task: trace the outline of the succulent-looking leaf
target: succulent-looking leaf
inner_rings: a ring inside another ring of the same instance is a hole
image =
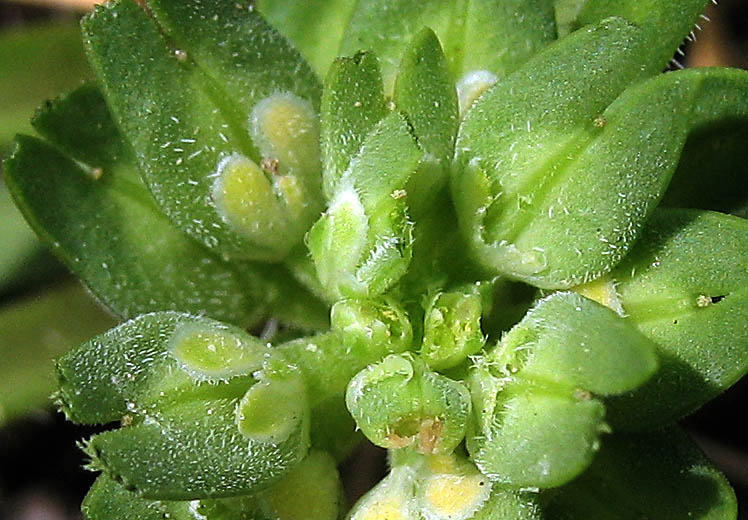
[[[334,197],[341,177],[348,168],[352,159],[357,156],[365,139],[377,124],[386,114],[385,101],[382,89],[382,81],[378,60],[374,54],[363,52],[349,58],[338,58],[333,64],[325,82],[321,110],[321,143],[323,159],[323,179],[324,191],[328,200]]]
[[[206,315],[245,326],[256,322],[265,311],[266,296],[261,290],[264,284],[243,274],[238,267],[223,260],[175,228],[154,204],[139,179],[132,152],[122,139],[97,88],[89,84],[50,104],[37,113],[33,124],[52,144],[31,137],[19,136],[15,153],[5,161],[5,172],[8,184],[28,221],[72,271],[81,277],[94,294],[119,316],[130,318],[142,313],[160,310],[178,310]],[[245,269],[250,273],[257,268],[246,265]]]
[[[381,59],[386,94],[392,93],[397,69],[407,45],[424,27],[432,28],[443,44],[453,77],[457,78],[470,71],[487,70],[501,77],[514,70],[537,51],[556,37],[552,2],[548,0],[499,1],[495,0],[430,0],[415,3],[407,0],[388,1],[373,0],[358,3],[353,13],[341,44],[340,55],[351,55],[359,50],[374,51]]]
[[[721,95],[710,85],[744,81],[742,75],[720,71],[672,73],[635,85],[610,102],[627,84],[642,74],[635,57],[641,52],[643,32],[613,18],[596,27],[580,30],[532,60],[525,68],[483,96],[466,117],[458,142],[458,171],[452,186],[464,234],[469,237],[474,251],[487,267],[543,288],[565,288],[590,281],[610,270],[627,252],[667,186],[690,129],[725,116],[716,99]],[[578,45],[577,51],[589,54],[581,62],[577,53],[558,75],[543,77],[556,66],[544,60],[562,57]],[[615,40],[619,44],[612,53],[597,54],[593,40],[608,50]],[[558,106],[558,87],[573,101]],[[531,86],[529,80],[540,81],[541,88]],[[606,68],[615,63],[620,67],[615,70]],[[589,60],[583,69],[574,69]]]
[[[300,2],[296,0],[257,0],[256,5],[260,11],[275,28],[290,40],[309,62],[319,77],[324,78],[334,59],[338,56],[338,52],[345,28],[357,1],[353,0],[328,0],[309,2]]]
[[[421,158],[421,152],[411,134],[406,121],[400,113],[393,111],[378,123],[364,141],[359,154],[352,160],[335,187],[336,191],[328,209],[314,225],[307,236],[307,243],[316,267],[319,280],[328,292],[328,298],[333,301],[348,297],[375,297],[384,293],[406,273],[412,254],[412,223],[408,220],[405,186]]]
[[[748,74],[744,70],[714,69],[689,70],[686,77],[701,77],[705,83],[704,89],[714,93],[710,96],[701,95],[694,111],[702,116],[702,121],[696,121],[686,143],[677,169],[662,201],[662,205],[686,208],[696,208],[735,213],[748,202],[748,185],[745,181],[748,161],[748,150],[744,145],[748,137]]]
[[[149,500],[140,497],[104,475],[100,475],[83,502],[82,509],[87,520],[111,520],[115,518],[146,520],[162,520],[166,518],[177,520],[290,520],[305,518],[312,520],[335,520],[339,519],[342,503],[342,489],[337,469],[332,458],[324,452],[312,451],[300,464],[279,481],[268,488],[255,494],[222,499],[207,499],[188,501]]]
[[[120,518],[144,520],[161,520],[168,518],[175,520],[193,520],[190,502],[167,501],[143,499],[133,492],[126,490],[122,485],[103,474],[98,476],[82,503],[81,510],[87,520],[110,520]]]
[[[229,496],[253,492],[277,480],[304,457],[308,444],[308,423],[301,419],[294,430],[274,437],[275,444],[246,436],[234,419],[241,397],[256,382],[250,374],[260,368],[269,351],[266,345],[237,328],[203,318],[166,312],[144,315],[95,338],[60,359],[58,367],[62,408],[71,420],[84,423],[122,422],[122,428],[94,436],[85,446],[92,466],[145,498],[176,500]]]
[[[397,108],[404,113],[423,152],[422,160],[407,186],[408,202],[416,220],[432,205],[446,185],[448,177],[448,168],[453,155],[459,115],[458,102],[454,82],[450,76],[445,58],[438,39],[431,29],[425,29],[416,35],[405,53],[397,75],[393,98]]]
[[[589,24],[595,24],[606,18],[613,16],[621,17],[643,29],[645,51],[639,56],[639,63],[650,75],[659,74],[673,57],[678,46],[694,27],[708,4],[708,0],[587,0],[572,25],[577,27]]]
[[[462,383],[430,371],[423,361],[409,356],[391,355],[359,372],[349,383],[346,394],[346,404],[360,429],[374,444],[391,449],[411,447],[419,453],[430,454],[449,454],[457,447],[464,437],[471,406],[469,391]]]
[[[479,404],[491,399],[479,395],[475,385],[487,386],[478,374],[472,387],[474,413],[479,414],[486,410],[492,418],[493,426],[467,435],[468,449],[474,462],[489,479],[512,488],[543,488],[559,486],[569,481],[584,471],[592,461],[599,446],[599,436],[609,430],[604,423],[604,406],[599,400],[591,399],[581,391],[577,395],[540,389],[509,387],[489,389],[494,391],[501,390],[500,402],[491,403],[491,408],[478,409]]]
[[[257,401],[258,414],[272,409],[272,415],[263,421],[276,424],[280,428],[302,423],[298,402],[305,398],[311,410],[312,442],[315,447],[327,450],[339,457],[347,452],[355,440],[355,424],[346,410],[344,396],[347,384],[358,371],[392,353],[399,353],[410,347],[412,342],[412,330],[406,314],[396,303],[384,301],[347,300],[336,303],[332,311],[332,330],[328,333],[297,339],[278,345],[258,375],[261,381],[269,386],[281,384],[266,390],[262,386],[258,388],[270,398]],[[283,403],[283,395],[291,382],[297,376],[304,382],[304,391]],[[252,399],[253,388],[244,399]]]
[[[599,447],[599,436],[609,430],[604,420],[605,406],[597,396],[623,393],[635,388],[647,380],[657,368],[653,344],[611,310],[574,293],[556,293],[543,300],[518,324],[507,333],[497,348],[478,361],[470,377],[474,420],[467,438],[467,446],[476,465],[492,480],[513,487],[554,487],[564,484],[582,472],[590,463]]]
[[[310,406],[314,407],[332,396],[343,396],[348,382],[360,370],[390,354],[402,352],[411,346],[412,330],[407,316],[400,306],[392,302],[346,300],[337,303],[332,309],[332,330],[327,333],[291,341],[277,346],[277,355],[263,368],[263,372],[271,376],[287,372],[289,366],[300,372],[306,385]]]
[[[610,420],[616,427],[634,430],[648,430],[663,426],[694,410],[726,389],[748,372],[748,331],[745,325],[748,319],[748,271],[748,221],[717,213],[693,210],[659,209],[653,216],[637,246],[610,275],[628,321],[656,344],[661,364],[660,370],[649,382],[632,394],[614,399],[610,407]]]
[[[609,309],[574,293],[556,293],[544,299],[502,338],[499,348],[492,355],[492,360],[498,362],[504,372],[552,386],[586,390],[600,396],[621,394],[646,382],[658,368],[655,343]]]
[[[608,438],[589,470],[572,483],[548,493],[544,513],[555,520],[577,520],[583,518],[593,518],[601,520],[638,520],[644,518],[663,520],[680,520],[686,518],[705,520],[737,520],[737,504],[734,493],[726,479],[704,456],[683,432],[674,427],[659,432],[639,435],[614,435]]]
[[[82,23],[89,54],[119,127],[134,149],[145,180],[160,207],[179,228],[225,255],[276,261],[286,255],[299,241],[321,207],[320,176],[314,132],[320,89],[315,76],[297,52],[258,15],[250,9],[238,8],[234,1],[222,0],[206,4],[197,1],[148,3],[156,21],[131,0],[125,0],[99,7]],[[250,223],[233,214],[237,199],[247,204],[251,202],[275,208],[277,218]],[[232,179],[237,192],[223,193],[224,185],[214,187],[231,157],[244,164]],[[260,109],[271,115],[268,125],[260,126],[271,146],[258,142],[256,120]],[[242,189],[242,183],[264,188],[255,200]],[[259,167],[265,171],[265,180],[254,174]],[[287,160],[293,152],[298,154],[292,161]],[[133,37],[141,43],[133,47]],[[216,38],[224,44],[214,45]]]

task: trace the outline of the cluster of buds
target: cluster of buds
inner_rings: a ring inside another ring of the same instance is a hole
[[[730,485],[673,429],[661,431],[739,379],[747,370],[746,298],[748,225],[742,218],[683,205],[675,194],[659,209],[671,179],[699,175],[678,162],[696,128],[748,114],[748,73],[726,70],[659,72],[704,7],[704,0],[475,1],[331,0],[323,2],[198,0],[117,0],[98,7],[82,22],[86,46],[99,81],[45,106],[33,121],[43,139],[22,136],[6,166],[8,184],[31,223],[87,285],[124,323],[59,359],[59,406],[74,423],[121,425],[90,438],[83,447],[100,475],[82,506],[87,518],[336,520],[346,513],[337,466],[363,438],[389,451],[391,473],[352,508],[349,520],[482,520],[604,517],[615,505],[594,501],[610,494],[630,503],[636,517],[684,518],[696,511],[734,511]],[[689,491],[697,474],[711,485],[711,499]],[[665,501],[647,495],[648,485],[678,495]]]

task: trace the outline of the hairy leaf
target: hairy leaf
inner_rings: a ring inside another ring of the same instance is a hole
[[[237,409],[241,398],[255,382],[251,374],[261,367],[268,352],[268,346],[239,329],[210,320],[177,313],[165,312],[144,315],[95,338],[61,358],[57,366],[62,408],[71,420],[84,423],[103,423],[120,420],[123,428],[96,435],[86,444],[86,451],[92,459],[91,465],[145,498],[181,500],[238,495],[252,492],[277,480],[304,457],[308,444],[308,425],[301,416],[297,428],[271,443],[249,437],[241,431]],[[296,402],[303,406],[304,398],[301,392]]]
[[[418,169],[413,175],[406,188],[409,204],[417,218],[432,204],[446,185],[449,167],[453,154],[459,114],[457,92],[448,70],[446,60],[436,35],[428,28],[418,33],[405,52],[396,80],[393,99],[398,109],[404,112],[423,151],[423,157]]]
[[[159,310],[179,310],[207,315],[243,325],[254,323],[265,311],[265,297],[260,291],[261,283],[243,274],[239,268],[220,258],[175,228],[160,212],[139,180],[132,151],[123,141],[97,88],[86,85],[67,96],[49,104],[37,114],[33,124],[50,142],[20,135],[15,153],[5,163],[7,182],[27,219],[35,230],[74,273],[81,277],[95,295],[122,318],[131,318],[141,313]]]
[[[748,273],[745,268],[748,263],[748,221],[739,218],[711,212],[692,210],[660,209],[654,215],[637,246],[611,274],[611,279],[628,321],[656,343],[661,363],[659,371],[651,381],[629,396],[615,398],[611,404],[610,418],[614,425],[636,430],[653,429],[669,423],[692,411],[722,392],[748,372],[748,331],[745,326],[748,315]]]
[[[528,66],[484,95],[467,116],[458,139],[458,168],[452,187],[464,234],[469,237],[477,258],[496,271],[543,288],[565,288],[597,278],[620,261],[632,245],[665,190],[674,171],[687,136],[693,127],[724,118],[720,104],[721,92],[712,86],[739,80],[731,71],[686,71],[662,75],[621,92],[627,84],[642,74],[635,56],[641,51],[643,32],[616,18],[595,27],[579,31],[534,59]],[[558,104],[560,91],[569,102]],[[543,62],[552,58],[569,61]],[[603,54],[593,42],[605,47]],[[612,54],[607,46],[616,46]]]
[[[297,244],[320,208],[318,152],[315,137],[319,87],[312,72],[296,51],[255,13],[227,0],[204,4],[200,2],[155,2],[150,5],[161,26],[130,0],[100,6],[82,23],[90,57],[119,126],[134,148],[144,178],[159,205],[177,226],[209,247],[234,257],[278,260]],[[211,11],[194,14],[199,6]],[[258,212],[253,213],[252,204],[258,205]],[[134,37],[140,45],[131,45]]]
[[[597,23],[606,18],[613,16],[621,17],[641,27],[645,39],[642,53],[640,57],[640,63],[650,75],[659,74],[672,58],[678,46],[694,27],[710,0],[587,0],[573,25],[578,26]]]
[[[591,462],[599,446],[601,434],[609,430],[604,421],[605,405],[598,396],[623,393],[639,386],[651,376],[657,367],[653,344],[616,314],[600,305],[573,293],[557,293],[543,300],[503,338],[497,349],[478,359],[469,379],[473,401],[473,424],[467,438],[467,447],[478,467],[491,479],[512,487],[555,487],[567,482],[581,473]]]

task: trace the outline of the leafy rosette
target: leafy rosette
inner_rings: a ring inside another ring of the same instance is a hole
[[[541,520],[590,518],[735,519],[737,506],[730,485],[673,424],[737,382],[748,370],[748,225],[742,217],[748,198],[739,188],[721,203],[723,188],[706,186],[706,177],[738,178],[722,150],[745,153],[740,136],[748,135],[748,73],[723,68],[661,72],[706,5],[704,0],[432,0],[290,1],[117,0],[96,8],[83,22],[84,41],[98,80],[44,106],[33,120],[41,138],[21,136],[4,168],[9,189],[32,226],[99,300],[124,322],[60,358],[58,403],[71,421],[88,424],[120,423],[83,444],[92,468],[102,472],[82,506],[90,520],[122,518],[333,520],[345,516],[336,466],[363,438],[389,450],[390,473],[348,512],[349,520]]]

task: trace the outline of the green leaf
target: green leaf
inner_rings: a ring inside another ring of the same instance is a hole
[[[434,200],[445,186],[448,178],[448,167],[453,155],[459,113],[456,89],[447,68],[446,60],[437,37],[430,29],[425,29],[417,34],[406,51],[399,69],[394,89],[394,101],[398,109],[404,112],[412,128],[417,141],[423,150],[424,155],[418,170],[413,176],[406,189],[410,206],[416,215],[423,213],[424,209],[433,204]]]
[[[338,182],[335,195],[328,209],[314,225],[307,236],[307,244],[315,264],[319,280],[326,289],[331,302],[347,297],[375,297],[384,293],[406,273],[412,254],[412,223],[408,220],[405,186],[420,160],[422,155],[403,116],[393,111],[380,121],[364,141],[360,151]]]
[[[322,100],[321,117],[321,138],[324,167],[323,176],[324,190],[328,200],[334,196],[340,178],[348,168],[351,161],[359,152],[364,141],[375,126],[386,114],[381,74],[376,56],[370,53],[358,53],[354,57],[337,59],[332,65],[327,77]]]
[[[704,520],[735,520],[737,516],[737,503],[734,492],[725,478],[705,457],[680,429],[671,428],[657,433],[642,435],[615,435],[608,439],[589,470],[571,484],[548,494],[549,504],[543,508],[549,518],[560,520],[577,520],[581,518],[593,518],[601,520],[638,520],[644,518],[655,518],[659,520],[680,520],[686,518]]]
[[[514,488],[536,487],[541,488],[554,487],[567,483],[585,470],[591,462],[599,446],[599,437],[606,429],[604,417],[605,408],[601,402],[580,394],[576,395],[543,389],[508,387],[503,389],[500,398],[501,402],[496,404],[486,420],[492,422],[491,428],[477,431],[467,436],[467,446],[472,458],[483,474],[493,481]],[[475,413],[481,413],[476,400],[477,386],[473,386]],[[486,384],[477,376],[474,383],[482,387]]]
[[[748,186],[744,181],[747,173],[748,151],[744,145],[748,137],[748,73],[741,70],[715,69],[687,70],[687,77],[701,77],[705,83],[704,92],[694,110],[697,118],[702,119],[695,122],[684,147],[679,164],[662,202],[666,206],[707,209],[736,214],[748,201]]]
[[[597,395],[614,395],[626,392],[643,384],[654,374],[658,367],[654,343],[610,309],[574,293],[556,293],[544,299],[502,338],[499,347],[490,357],[517,378],[539,381],[550,386],[585,390]]]
[[[298,243],[321,207],[319,153],[316,137],[319,88],[316,78],[297,52],[256,13],[227,0],[203,4],[199,2],[151,3],[161,27],[131,0],[124,0],[96,8],[82,23],[89,54],[119,127],[133,146],[145,180],[159,205],[177,226],[209,247],[231,256],[269,260],[281,259]],[[198,6],[210,10],[194,15]],[[133,47],[134,37],[141,43]]]
[[[449,75],[445,58],[438,39],[431,29],[425,29],[417,34],[406,51],[400,66],[396,80],[393,98],[398,109],[405,113],[416,137],[424,152],[444,166],[452,157],[457,126],[458,114],[457,97],[454,84]]]
[[[461,126],[456,147],[456,163],[452,181],[452,193],[463,233],[468,239],[476,259],[488,267],[539,286],[568,284],[589,270],[590,257],[599,257],[598,251],[588,253],[586,257],[574,254],[579,247],[565,238],[561,243],[553,242],[548,236],[525,247],[518,246],[524,224],[533,225],[545,209],[535,205],[554,202],[549,196],[539,197],[554,186],[548,181],[561,178],[557,174],[574,162],[566,157],[576,157],[593,134],[600,134],[593,123],[631,80],[640,76],[639,66],[632,55],[638,44],[638,29],[619,19],[611,19],[600,25],[580,31],[542,52],[520,70],[483,95],[472,107]],[[575,255],[572,265],[553,264],[554,243],[558,253]],[[589,226],[578,223],[572,230],[591,232]],[[555,209],[556,218],[566,210],[573,213],[566,205]],[[591,201],[584,199],[585,210]],[[590,184],[581,192],[586,195]],[[560,105],[558,99],[569,100]],[[568,270],[584,271],[572,274]]]
[[[115,324],[114,320],[97,305],[86,291],[77,284],[68,282],[52,288],[41,294],[5,304],[0,309],[0,358],[4,359],[0,366],[0,425],[51,404],[49,397],[55,387],[54,366],[53,359],[95,334],[102,332]]]
[[[407,0],[371,0],[358,3],[353,13],[341,44],[340,55],[351,55],[360,50],[374,51],[381,59],[386,93],[392,93],[397,70],[406,46],[425,27],[432,29],[443,44],[453,77],[457,78],[468,72],[486,70],[501,77],[514,70],[537,51],[555,38],[554,12],[550,0],[514,0],[510,1],[484,0],[430,0],[415,3]]]
[[[88,520],[136,519],[141,520],[162,520],[167,517],[176,520],[193,520],[197,518],[204,520],[295,520],[303,517],[312,520],[337,520],[341,508],[342,490],[338,473],[332,458],[324,452],[314,451],[285,477],[267,489],[254,494],[221,499],[207,499],[192,501],[172,501],[143,499],[105,475],[99,476],[84,500],[82,510]]]
[[[346,405],[361,431],[376,445],[394,449],[410,447],[421,454],[450,454],[463,440],[471,405],[469,392],[462,383],[430,371],[424,362],[410,356],[390,355],[378,363],[370,365],[351,379],[346,392]]]
[[[36,231],[73,272],[82,278],[94,294],[122,318],[129,318],[145,312],[173,309],[203,314],[244,325],[252,324],[266,311],[260,282],[251,280],[235,266],[223,260],[173,227],[155,206],[139,180],[131,149],[122,141],[97,88],[86,86],[48,105],[34,118],[34,125],[55,147],[36,138],[19,136],[16,151],[5,163],[7,182],[27,219]]]
[[[609,429],[604,422],[605,405],[596,396],[624,393],[645,382],[657,368],[653,344],[611,310],[574,293],[556,293],[544,299],[504,336],[497,348],[478,361],[470,377],[474,414],[473,430],[468,434],[468,449],[481,471],[493,480],[515,487],[554,487],[567,482],[582,472],[590,463],[599,446],[599,435]]]
[[[134,493],[126,490],[123,486],[107,476],[102,474],[96,480],[85,497],[81,506],[81,510],[87,520],[107,520],[129,518],[141,520],[162,520],[166,518],[177,520],[194,520],[189,502],[164,501],[143,499]]]
[[[461,78],[475,71],[485,70],[502,79],[516,70],[535,54],[556,39],[555,15],[552,0],[458,0],[454,5],[449,32],[443,41],[454,78]]]
[[[169,312],[144,315],[95,338],[60,359],[58,363],[61,406],[70,420],[85,423],[103,423],[120,420],[123,427],[94,436],[87,444],[86,451],[92,458],[91,465],[145,498],[176,500],[228,496],[253,492],[277,480],[304,457],[309,442],[303,419],[298,428],[272,443],[259,441],[242,434],[238,406],[242,397],[256,382],[250,374],[260,369],[269,351],[266,345],[240,329],[207,319]],[[298,397],[303,403],[303,391]]]
[[[644,49],[639,62],[650,75],[658,74],[664,69],[675,53],[676,49],[695,26],[700,16],[705,10],[709,0],[587,0],[574,25],[579,26],[598,23],[603,19],[613,16],[621,17],[641,28],[644,36]]]
[[[237,428],[234,417],[237,401],[236,397],[227,396],[206,400],[192,400],[179,403],[157,413],[146,414],[142,420],[130,426],[96,435],[87,444],[85,450],[92,458],[91,467],[102,470],[112,478],[122,483],[125,488],[136,492],[142,497],[172,500],[186,500],[232,496],[257,491],[278,480],[302,459],[308,446],[304,431],[299,430],[279,444],[254,441],[242,435]]]
[[[405,48],[424,27],[430,27],[443,41],[450,27],[450,18],[453,14],[454,2],[446,0],[431,0],[415,3],[405,0],[365,0],[357,3],[345,32],[339,52],[343,56],[351,56],[360,51],[371,51],[380,58],[384,82],[384,90],[388,95],[392,93],[396,76]]]
[[[56,95],[60,92],[74,88],[83,80],[91,77],[91,72],[86,63],[84,50],[80,40],[80,32],[77,24],[68,22],[55,22],[32,25],[24,24],[12,29],[5,25],[0,35],[0,92],[4,93],[0,99],[0,154],[5,154],[12,142],[13,136],[17,133],[26,133],[31,131],[29,120],[37,106],[46,99]]]
[[[593,28],[578,31],[531,62],[540,72],[527,67],[483,96],[468,115],[458,140],[458,171],[452,186],[464,233],[469,237],[476,257],[497,271],[544,288],[565,288],[594,279],[610,270],[625,255],[668,185],[689,130],[725,113],[714,108],[720,95],[713,87],[729,79],[730,72],[669,73],[631,87],[611,103],[613,97],[641,71],[631,55],[641,52],[642,32],[615,19]],[[554,68],[560,64],[543,61],[555,57],[572,60],[562,72]],[[558,87],[573,102],[557,105]],[[572,49],[590,54],[583,59],[563,53]],[[606,51],[600,55],[593,41],[605,46]],[[606,49],[618,41],[614,55]],[[538,80],[541,87],[529,85],[529,79]],[[620,66],[617,70],[606,69],[614,63]],[[583,69],[573,70],[589,58]],[[544,75],[555,71],[553,78]]]
[[[357,2],[353,0],[329,0],[310,2],[299,2],[295,0],[259,0],[255,3],[259,10],[276,29],[292,41],[314,69],[319,77],[324,77],[333,61],[338,55],[338,50],[349,18]]]
[[[296,367],[302,374],[306,385],[310,406],[324,405],[327,399],[337,396],[342,397],[349,381],[359,371],[389,354],[402,352],[410,347],[412,342],[412,330],[408,317],[398,304],[386,301],[345,300],[335,303],[331,312],[332,330],[326,333],[290,341],[275,347],[283,361],[280,366],[283,371],[289,365]],[[275,372],[277,366],[267,363],[263,371],[271,374]]]
[[[748,273],[745,268],[748,263],[748,222],[743,219],[716,213],[693,210],[660,209],[653,216],[637,246],[610,275],[628,321],[656,344],[661,362],[660,370],[650,381],[631,395],[614,399],[610,409],[610,421],[621,428],[640,430],[653,429],[669,423],[692,411],[722,392],[748,372],[748,333],[745,324],[748,319]]]
[[[254,381],[247,375],[262,366],[262,356],[267,348],[263,342],[250,336],[241,329],[205,318],[172,312],[158,312],[140,316],[88,341],[59,359],[57,366],[62,408],[71,421],[88,424],[101,424],[118,420],[136,410],[145,411],[165,400],[207,391],[211,390],[239,393],[239,398]],[[239,388],[224,383],[239,375]],[[214,345],[214,351],[205,350],[208,345]]]
[[[311,437],[313,446],[329,451],[337,457],[341,457],[350,450],[356,441],[355,424],[346,409],[344,397],[347,384],[358,371],[392,353],[400,353],[412,345],[412,330],[408,317],[398,304],[387,301],[343,300],[334,305],[331,312],[332,330],[326,333],[296,339],[277,345],[258,375],[263,381],[292,376],[298,373],[304,381],[306,398],[311,411]],[[293,403],[274,406],[272,419],[280,424],[293,419]]]

